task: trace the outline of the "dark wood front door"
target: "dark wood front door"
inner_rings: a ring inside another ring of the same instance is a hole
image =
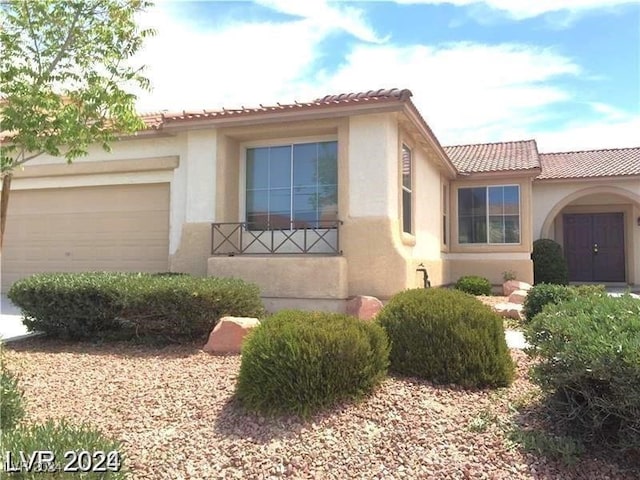
[[[599,213],[595,214],[563,214],[564,236],[564,247],[569,269],[569,280],[579,282],[625,282],[624,218],[622,213]]]

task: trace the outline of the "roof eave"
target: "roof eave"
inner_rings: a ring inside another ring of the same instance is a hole
[[[446,153],[444,149],[433,132],[410,99],[407,99],[404,103],[403,111],[406,115],[418,129],[422,136],[426,138],[431,147],[435,150],[439,157],[439,163],[444,167],[450,178],[455,178],[458,174],[458,172]]]
[[[297,120],[309,120],[346,117],[355,114],[364,114],[385,113],[397,111],[402,108],[402,102],[397,99],[387,99],[373,102],[334,104],[321,105],[312,107],[302,107],[298,109],[254,112],[210,118],[192,119],[166,119],[164,123],[160,128],[165,131],[174,131],[212,127],[245,126],[260,124],[273,124]]]
[[[552,178],[534,178],[535,182],[552,183],[564,183],[569,182],[573,183],[582,182],[594,182],[612,180],[621,180],[640,179],[640,174],[629,174],[627,175],[596,176],[586,177],[574,177]]]
[[[492,178],[519,177],[534,178],[541,174],[541,169],[538,167],[528,169],[506,170],[482,172],[463,172],[459,173],[457,180]]]

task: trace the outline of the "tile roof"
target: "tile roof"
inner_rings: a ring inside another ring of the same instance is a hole
[[[158,112],[141,115],[149,129],[158,129],[168,123],[180,121],[236,117],[240,116],[289,111],[318,109],[343,105],[371,104],[375,103],[404,102],[410,99],[412,92],[407,89],[388,89],[370,90],[365,92],[328,95],[309,102],[296,102],[292,104],[280,104],[268,106],[262,105],[258,107],[243,107],[236,109],[186,111],[171,113]]]
[[[444,149],[452,162],[460,173],[478,173],[528,170],[540,168],[537,147],[535,140],[519,141],[451,146],[445,146]]]
[[[640,175],[640,147],[624,148],[584,151],[557,153],[548,153],[540,154],[540,161],[543,170],[537,179],[559,179],[582,178],[616,176]]]

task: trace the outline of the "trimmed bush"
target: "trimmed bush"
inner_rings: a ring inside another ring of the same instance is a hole
[[[145,276],[129,278],[125,284],[127,289],[122,292],[125,306],[122,313],[123,321],[129,329],[134,329],[139,336],[159,336],[196,338],[208,335],[219,319],[224,315],[258,317],[264,313],[258,287],[238,279],[222,278],[197,278],[189,276]]]
[[[123,449],[119,442],[106,438],[99,432],[88,426],[73,426],[63,419],[57,422],[49,421],[41,425],[25,425],[2,433],[3,455],[10,451],[14,469],[19,467],[16,463],[20,461],[20,452],[27,456],[37,451],[51,451],[55,454],[56,466],[60,470],[54,473],[48,464],[41,464],[28,473],[23,467],[18,475],[22,479],[39,479],[43,478],[52,479],[72,478],[95,479],[111,479],[116,480],[126,478],[126,471],[123,465]],[[79,468],[74,472],[61,472],[62,467],[68,464],[72,468]],[[82,469],[90,465],[94,471],[83,473]],[[78,455],[66,454],[73,451],[77,453],[82,451],[88,452],[89,456],[84,453]],[[3,470],[7,466],[3,460]],[[78,460],[70,464],[74,459]]]
[[[514,365],[507,347],[501,318],[475,298],[460,291],[444,289],[416,289],[402,292],[394,296],[378,315],[377,320],[387,332],[391,342],[390,369],[396,373],[424,378],[440,384],[454,383],[467,387],[497,387],[509,385],[514,378]]]
[[[527,352],[541,361],[532,369],[532,378],[547,394],[557,424],[566,427],[570,433],[579,435],[586,442],[598,441],[619,448],[640,449],[640,330],[640,301],[628,295],[619,298],[597,295],[584,295],[556,305],[550,305],[534,318],[525,330],[525,338],[532,347]]]
[[[123,307],[119,284],[128,276],[117,273],[51,273],[32,275],[13,284],[8,293],[9,299],[22,310],[25,326],[31,331],[41,331],[50,335],[63,338],[80,338],[87,337],[107,331],[112,331],[117,328],[117,319]]]
[[[532,320],[534,316],[541,312],[547,304],[557,304],[578,297],[585,297],[593,295],[598,296],[602,296],[606,295],[606,288],[602,285],[587,285],[576,287],[572,287],[563,285],[547,284],[543,284],[536,285],[530,289],[523,305],[523,312],[527,321]]]
[[[18,385],[18,378],[4,366],[4,361],[0,360],[0,429],[3,435],[6,430],[14,428],[19,421],[24,417],[23,394]]]
[[[483,277],[477,276],[464,276],[459,278],[455,285],[456,289],[472,295],[480,295],[491,296],[491,284],[488,279]]]
[[[268,318],[250,333],[243,345],[241,365],[236,390],[237,399],[249,410],[270,414],[293,413],[305,417],[317,411],[342,401],[358,399],[372,391],[386,375],[389,350],[388,339],[380,326],[341,314],[295,311],[280,312]]]
[[[534,284],[544,283],[564,285],[568,285],[568,268],[567,263],[562,251],[562,247],[556,241],[549,239],[538,239],[533,242],[533,249],[531,257],[534,265]]]
[[[264,313],[258,287],[236,279],[214,278],[198,278],[186,275],[107,273],[84,273],[38,274],[16,282],[7,293],[12,302],[22,309],[25,324],[30,331],[38,330],[55,337],[76,339],[114,336],[121,337],[162,335],[176,339],[185,338],[189,339],[207,335],[222,315],[258,316]]]

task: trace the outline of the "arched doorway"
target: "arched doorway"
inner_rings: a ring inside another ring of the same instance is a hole
[[[626,189],[608,186],[599,186],[579,190],[563,198],[548,214],[541,230],[541,238],[551,238],[562,244],[569,267],[569,281],[574,282],[599,283],[639,283],[640,272],[637,264],[640,259],[640,235],[636,223],[640,213],[640,196]]]

